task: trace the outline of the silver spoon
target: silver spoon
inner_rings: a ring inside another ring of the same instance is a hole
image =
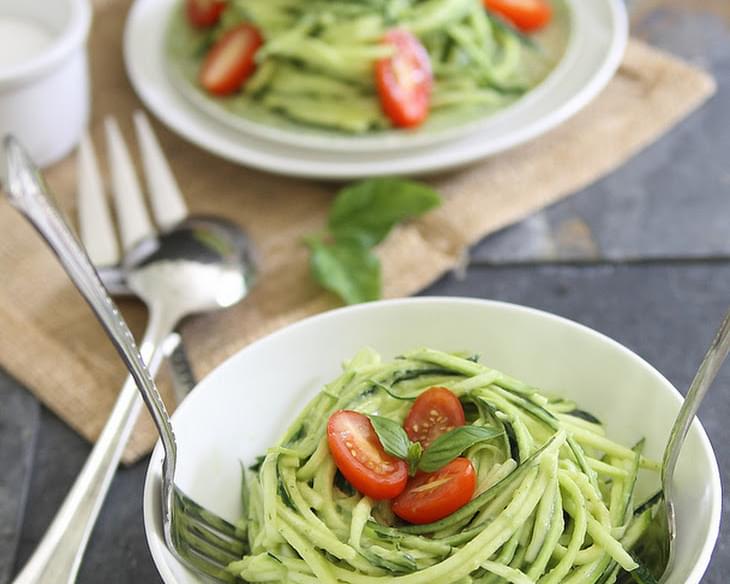
[[[721,325],[702,362],[691,384],[686,397],[674,423],[664,452],[661,477],[664,505],[655,518],[658,541],[665,547],[664,554],[667,560],[660,581],[665,581],[672,568],[675,553],[676,521],[673,499],[675,486],[673,480],[680,453],[689,429],[701,403],[727,356],[730,348],[730,310],[728,310]]]
[[[188,218],[157,238],[143,240],[126,258],[124,268],[127,284],[147,304],[149,311],[148,327],[140,344],[140,353],[154,376],[159,366],[158,349],[180,320],[189,315],[216,310],[233,305],[246,296],[254,277],[251,241],[230,222],[205,218]],[[15,584],[58,584],[74,582],[91,531],[141,407],[135,382],[130,376],[123,387],[107,422],[78,477],[34,553],[15,580]],[[49,196],[44,181],[18,142],[9,136],[4,139],[6,164],[7,190],[11,203],[28,218],[46,239],[71,273],[81,269],[74,261],[68,240],[58,234],[49,218]],[[59,212],[50,207],[51,214]]]

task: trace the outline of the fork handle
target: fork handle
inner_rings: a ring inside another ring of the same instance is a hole
[[[158,428],[170,460],[165,470],[174,474],[175,448],[174,436],[165,407],[144,362],[152,360],[151,366],[156,369],[159,365],[156,348],[170,332],[178,315],[169,314],[162,306],[150,306],[150,318],[140,354],[121,314],[103,286],[88,257],[56,207],[41,176],[19,143],[11,135],[4,138],[6,170],[6,194],[11,204],[19,210],[45,239],[107,332],[134,379],[125,383],[111,416],[81,473],[30,561],[15,580],[16,584],[69,584],[74,581],[86,543],[119,461],[124,446],[139,412],[140,402],[136,394],[135,385],[139,388]]]
[[[13,582],[17,584],[71,584],[75,581],[88,540],[121,458],[124,448],[135,425],[142,403],[134,381],[131,376],[126,379],[109,418],[82,469],[49,527],[29,560]],[[170,334],[170,326],[159,318],[159,314],[151,314],[150,322],[141,345],[140,352],[152,375],[157,374],[164,353],[158,349],[161,343]]]

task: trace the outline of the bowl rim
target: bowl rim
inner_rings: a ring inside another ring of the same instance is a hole
[[[579,330],[595,337],[622,353],[653,375],[661,383],[676,402],[680,404],[684,398],[674,385],[657,369],[641,356],[609,336],[597,330],[573,320],[541,309],[504,301],[470,297],[446,296],[423,296],[382,300],[341,307],[312,315],[285,326],[247,345],[224,360],[207,374],[195,387],[194,392],[213,375],[226,367],[242,353],[272,342],[296,330],[310,326],[314,323],[338,318],[342,315],[405,305],[470,305],[476,308],[488,306],[547,319]],[[710,468],[709,485],[712,493],[709,525],[697,561],[691,571],[685,584],[698,584],[709,565],[719,534],[722,505],[722,486],[717,458],[711,442],[698,417],[692,423],[692,431],[697,432],[702,448],[709,454]],[[146,540],[156,568],[165,584],[179,584],[164,554],[170,554],[164,543],[164,537],[154,529],[155,521],[152,517],[160,511],[153,503],[156,497],[151,492],[159,487],[158,477],[162,456],[162,446],[159,438],[150,457],[146,472],[143,490],[143,520]],[[186,407],[186,401],[180,407]]]

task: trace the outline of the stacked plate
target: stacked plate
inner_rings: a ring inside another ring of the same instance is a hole
[[[438,172],[465,165],[528,141],[558,125],[577,112],[599,93],[611,78],[620,63],[627,40],[627,19],[623,0],[566,0],[565,48],[561,60],[543,82],[509,107],[488,116],[454,122],[453,126],[407,132],[394,131],[379,135],[349,137],[315,132],[303,132],[295,126],[273,126],[235,117],[192,90],[185,90],[170,71],[165,54],[165,37],[171,12],[179,0],[137,0],[130,13],[125,30],[124,56],[128,74],[136,91],[145,104],[163,123],[188,140],[213,153],[244,165],[286,175],[328,179],[346,179],[379,175],[412,175]]]

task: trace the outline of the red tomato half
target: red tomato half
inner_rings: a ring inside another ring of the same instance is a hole
[[[415,524],[424,524],[437,521],[449,515],[462,507],[472,499],[476,485],[476,474],[471,462],[467,459],[460,456],[434,473],[419,473],[409,481],[405,489],[392,503],[392,511],[400,518]]]
[[[249,24],[243,23],[227,31],[216,43],[211,49],[204,60],[199,77],[201,85],[212,94],[219,95],[224,95],[232,93],[238,90],[255,68],[254,57],[256,52],[263,42],[261,36],[256,28]]]
[[[223,0],[186,0],[186,13],[189,23],[193,26],[199,28],[203,28],[211,26],[217,23],[223,10],[225,9],[227,3]]]
[[[330,416],[327,428],[328,445],[337,467],[346,479],[361,493],[375,499],[391,499],[402,492],[408,479],[408,467],[406,462],[390,455],[385,452],[369,419],[363,414],[348,410],[338,410]]]
[[[423,122],[428,114],[433,80],[428,53],[416,37],[408,31],[396,28],[385,35],[383,42],[393,47],[394,55],[377,61],[375,68],[377,88],[383,110],[396,127],[414,127]]]
[[[463,426],[465,422],[465,416],[463,408],[459,400],[453,392],[443,387],[432,387],[421,394],[415,401],[404,422],[404,428],[411,441],[419,441],[424,449],[428,447],[439,436],[459,426]]]
[[[483,3],[486,8],[501,15],[519,29],[525,32],[530,32],[538,29],[547,24],[550,20],[552,15],[552,11],[550,6],[546,0],[483,0]]]

